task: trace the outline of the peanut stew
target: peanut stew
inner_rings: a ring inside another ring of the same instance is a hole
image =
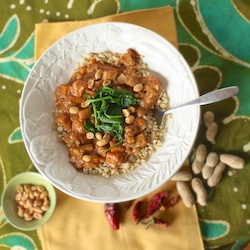
[[[146,133],[147,123],[147,114],[154,108],[164,88],[161,85],[159,79],[151,75],[140,70],[142,63],[141,56],[134,50],[130,48],[116,60],[110,62],[99,60],[94,55],[90,56],[86,63],[79,68],[72,76],[67,84],[62,84],[55,89],[55,98],[56,114],[55,121],[60,137],[69,149],[70,160],[76,169],[94,169],[105,163],[106,166],[111,169],[116,169],[126,162],[130,156],[135,155],[142,149],[146,147],[152,140],[150,133]]]

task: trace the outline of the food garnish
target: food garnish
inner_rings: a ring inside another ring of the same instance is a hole
[[[90,120],[86,120],[84,127],[86,131],[95,133],[99,132],[104,133],[112,133],[113,135],[118,141],[113,145],[104,151],[107,152],[122,143],[124,138],[123,134],[124,130],[124,117],[121,111],[125,108],[128,108],[141,102],[132,93],[126,90],[122,89],[114,89],[114,86],[106,86],[101,88],[100,88],[93,98],[87,98],[86,102],[89,102],[92,107],[93,111],[94,120],[93,124]]]

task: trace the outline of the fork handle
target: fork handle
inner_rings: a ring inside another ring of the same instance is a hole
[[[195,104],[196,100],[197,102],[197,104],[202,105],[209,104],[224,100],[231,97],[235,95],[239,92],[239,88],[235,86],[231,86],[233,87],[229,87],[216,90],[213,91],[205,94],[201,96],[197,99],[193,101],[190,102],[190,104]]]
[[[235,95],[239,92],[239,88],[236,86],[231,86],[233,87],[229,87],[216,90],[213,91],[205,94],[196,99],[189,102],[183,104],[175,108],[174,108],[167,110],[165,114],[170,113],[172,113],[173,110],[181,108],[188,106],[195,105],[200,105],[200,106],[213,103],[224,100],[231,97]]]

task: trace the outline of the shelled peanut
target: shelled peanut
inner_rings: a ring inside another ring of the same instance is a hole
[[[221,154],[220,157],[220,161],[232,168],[237,169],[243,169],[245,164],[244,160],[241,158],[237,156],[229,154]]]
[[[236,169],[243,169],[245,164],[244,160],[237,156],[230,154],[219,154],[215,152],[208,152],[205,144],[199,144],[196,149],[195,154],[195,158],[192,164],[192,173],[188,171],[180,171],[175,174],[171,179],[172,181],[176,181],[176,186],[179,193],[183,200],[184,205],[191,207],[194,199],[193,192],[195,193],[197,203],[202,206],[206,205],[207,196],[207,192],[204,186],[205,182],[209,187],[215,187],[221,181],[223,173],[227,166]],[[215,143],[215,138],[218,132],[218,126],[215,120],[215,116],[213,112],[207,111],[204,115],[204,124],[207,129],[206,132],[206,137],[207,141],[213,144]],[[189,188],[188,183],[183,183],[191,181],[191,189]]]
[[[206,133],[206,139],[213,144],[215,143],[215,138],[218,132],[218,126],[216,122],[215,121],[215,116],[213,112],[211,111],[207,111],[204,115],[204,123],[207,128]]]
[[[207,128],[214,122],[215,118],[215,116],[213,112],[212,111],[208,111],[206,112],[205,112],[203,117],[204,119],[204,124]]]
[[[42,217],[49,208],[50,204],[48,193],[44,186],[40,185],[36,185],[25,184],[21,185],[18,185],[16,189],[17,193],[15,197],[16,205],[17,203],[18,216],[22,218],[26,221],[31,221],[34,219],[41,219]]]
[[[210,152],[207,156],[205,164],[202,170],[202,177],[205,179],[207,179],[213,174],[214,168],[217,164],[219,160],[219,158],[218,154],[214,152]]]
[[[192,179],[192,175],[191,172],[187,171],[183,171],[185,170],[181,171],[180,171],[175,174],[171,179],[173,181],[190,181]]]
[[[193,178],[191,182],[192,188],[196,194],[197,198],[197,202],[202,206],[205,206],[206,205],[207,197],[207,192],[203,184],[202,180],[196,177],[194,178]]]
[[[208,178],[207,182],[208,186],[213,187],[215,187],[220,181],[222,177],[222,174],[226,167],[225,163],[219,162],[215,168],[213,174]]]
[[[214,122],[207,128],[206,135],[206,139],[213,144],[215,143],[215,138],[218,132],[218,126],[216,122]]]
[[[207,149],[205,145],[203,144],[201,144],[197,147],[196,152],[195,159],[192,165],[192,169],[194,173],[195,174],[199,174],[201,172],[204,165],[205,160],[207,155]]]
[[[194,199],[193,195],[190,189],[187,184],[183,181],[177,181],[176,186],[179,193],[185,206],[189,208],[192,207],[195,202]]]

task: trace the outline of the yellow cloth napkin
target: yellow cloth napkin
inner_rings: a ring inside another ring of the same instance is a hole
[[[35,31],[35,58],[38,59],[41,54],[55,42],[60,38],[73,31],[82,27],[92,24],[103,22],[109,22],[113,21],[118,22],[126,22],[138,25],[149,29],[156,32],[160,35],[168,39],[174,46],[178,47],[177,34],[175,26],[175,22],[173,14],[172,8],[168,7],[158,8],[150,10],[135,11],[121,14],[117,15],[113,15],[100,18],[81,21],[62,22],[52,23],[48,23],[36,24]]]
[[[115,231],[111,228],[106,219],[104,213],[104,205],[80,200],[69,196],[57,190],[57,205],[54,213],[50,221],[41,228],[39,232],[44,250],[62,250],[66,249],[89,250],[110,250],[114,249],[127,250],[157,250],[161,249],[182,250],[198,250],[203,249],[203,245],[195,205],[190,209],[186,208],[181,201],[173,208],[160,214],[169,221],[169,227],[165,228],[160,225],[152,225],[149,229],[145,230],[145,225],[141,224],[135,225],[132,219],[132,207],[127,211],[123,213],[119,231]],[[113,21],[127,22],[139,25],[150,29],[158,33],[167,39],[177,47],[177,36],[172,7],[165,7],[148,10],[138,11],[110,16],[91,20],[59,23],[47,23],[37,24],[35,33],[36,41],[35,43],[36,59],[54,42],[66,34],[81,27],[98,22]],[[166,189],[176,193],[175,182],[170,181],[156,192]],[[142,199],[153,197],[153,193]]]

